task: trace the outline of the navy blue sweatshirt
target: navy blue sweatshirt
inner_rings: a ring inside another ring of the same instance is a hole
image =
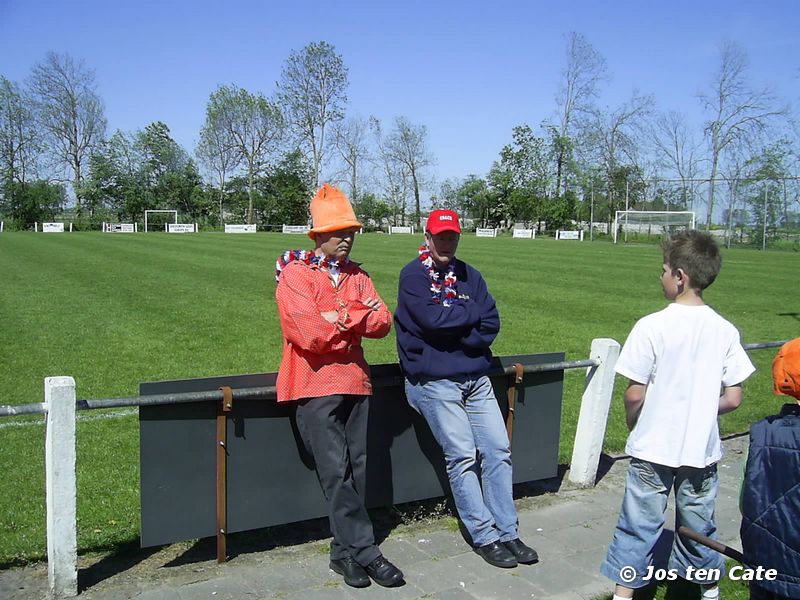
[[[434,301],[429,276],[418,258],[406,265],[400,275],[397,306],[394,316],[399,359],[405,376],[415,382],[421,378],[442,379],[460,375],[476,376],[485,374],[489,368],[492,355],[489,347],[499,332],[500,324],[499,316],[494,300],[488,291],[485,281],[476,269],[457,259],[455,265],[457,299],[448,307]]]

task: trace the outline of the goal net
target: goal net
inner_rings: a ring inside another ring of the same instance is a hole
[[[695,213],[691,211],[648,211],[624,210],[615,212],[613,232],[614,244],[621,235],[625,242],[630,238],[637,239],[650,239],[654,237],[662,238],[667,237],[676,231],[686,229],[695,229]]]
[[[165,231],[168,223],[177,224],[178,214],[178,210],[145,210],[144,221],[145,228],[144,229],[145,232],[152,231]]]

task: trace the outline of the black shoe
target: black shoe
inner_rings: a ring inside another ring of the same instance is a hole
[[[505,542],[504,545],[516,558],[518,563],[525,564],[532,564],[539,561],[538,553],[536,551],[525,544],[518,538]]]
[[[403,581],[404,576],[401,570],[394,565],[383,556],[379,556],[365,567],[366,573],[378,584],[385,587],[391,587],[397,585]]]
[[[518,562],[514,555],[507,549],[505,545],[499,542],[493,542],[488,544],[481,546],[475,548],[475,552],[480,556],[488,563],[494,566],[502,568],[511,568],[517,566]]]
[[[366,587],[370,585],[370,580],[366,572],[362,566],[355,562],[353,558],[348,556],[341,559],[331,559],[329,565],[330,569],[336,573],[343,576],[345,583],[351,587],[360,588]]]

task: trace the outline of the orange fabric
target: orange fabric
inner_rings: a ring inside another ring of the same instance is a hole
[[[335,231],[354,227],[361,229],[362,225],[358,221],[347,197],[338,188],[324,183],[310,203],[310,211],[312,219],[312,228],[308,234],[311,239],[315,239],[313,234]]]
[[[774,360],[772,366],[774,389],[775,394],[782,394],[792,396],[800,401],[800,338],[795,338],[782,346]]]
[[[368,308],[362,302],[369,298],[380,298],[369,276],[357,265],[351,262],[341,268],[338,285],[334,286],[327,271],[295,260],[283,268],[276,291],[276,297],[283,336],[283,355],[276,383],[278,401],[282,402],[296,399],[338,394],[371,395],[370,371],[361,346],[362,337],[381,338],[387,335],[391,326],[392,316],[381,299],[381,307],[376,312]],[[341,321],[348,329],[343,332],[322,317],[320,312],[339,311]]]

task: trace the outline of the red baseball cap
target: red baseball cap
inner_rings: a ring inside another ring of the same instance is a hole
[[[431,212],[426,224],[426,230],[434,235],[438,234],[444,231],[452,231],[460,234],[461,230],[457,213],[451,210],[438,209]]]

